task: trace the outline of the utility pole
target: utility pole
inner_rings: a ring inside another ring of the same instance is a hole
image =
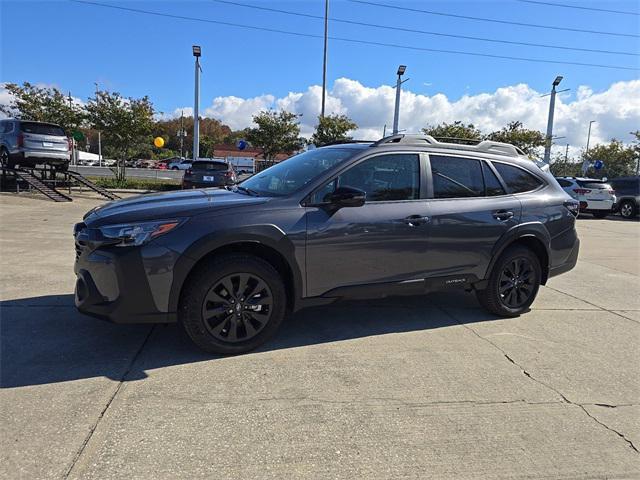
[[[569,161],[568,160],[568,154],[569,148],[569,144],[566,145],[565,156],[565,162]]]
[[[195,58],[195,88],[194,111],[194,128],[193,151],[193,160],[196,161],[199,155],[199,108],[200,86],[200,75],[201,71],[199,59],[201,55],[201,47],[194,45],[192,48],[193,55]]]
[[[72,134],[71,140],[71,144],[72,148],[71,153],[71,161],[72,165],[76,165],[77,164],[76,151],[76,141],[73,135]],[[68,99],[70,111],[72,110],[72,99],[70,91],[68,93]]]
[[[99,166],[102,167],[102,163],[101,142],[101,132],[102,131],[98,130],[98,150],[99,162]],[[99,83],[95,82],[95,86],[96,102],[97,104],[99,101],[99,97],[98,95],[99,91],[98,84]]]
[[[556,91],[556,87],[559,85],[563,78],[562,76],[557,76],[552,84],[552,89],[550,95],[550,101],[548,119],[547,129],[545,142],[544,161],[547,165],[550,163],[550,152],[552,143],[553,131],[553,126],[555,103]]]
[[[593,120],[589,122],[588,133],[586,147],[583,159],[583,164],[582,169],[583,175],[585,175],[588,169],[589,165],[588,155],[589,149],[592,124],[597,122]]]
[[[325,7],[324,30],[324,40],[323,63],[323,70],[322,91],[321,114],[322,119],[325,115],[325,109],[326,87],[326,81],[327,59],[328,35],[328,18],[329,0],[325,0]]]
[[[401,85],[409,79],[402,81],[401,79],[402,75],[406,72],[406,65],[401,65],[398,67],[397,74],[396,93],[394,114],[393,123],[393,135],[397,135],[398,131],[399,115],[400,101]]]
[[[180,128],[179,134],[180,140],[180,145],[181,159],[184,158],[184,137],[186,136],[186,132],[184,128],[184,118],[183,111],[181,111]]]

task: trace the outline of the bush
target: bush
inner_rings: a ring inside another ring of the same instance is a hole
[[[89,179],[95,184],[103,188],[120,189],[134,189],[160,191],[168,191],[181,189],[181,183],[177,181],[147,179],[125,178],[123,181],[115,178],[95,177]]]

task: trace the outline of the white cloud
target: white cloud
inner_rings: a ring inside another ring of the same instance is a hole
[[[453,102],[445,94],[424,95],[403,89],[401,103],[400,128],[416,134],[426,125],[458,120],[475,125],[485,132],[500,129],[509,122],[519,120],[528,128],[546,131],[549,98],[525,84],[497,88],[494,92],[464,96]],[[588,85],[577,86],[575,99],[568,94],[559,94],[556,100],[554,135],[565,137],[557,142],[561,146],[567,143],[579,148],[585,144],[589,120],[596,120],[592,132],[592,143],[605,142],[614,137],[629,141],[628,132],[637,129],[640,123],[640,80],[613,83],[606,91],[594,92]],[[340,77],[328,92],[326,104],[327,113],[347,114],[360,126],[353,136],[360,138],[379,138],[386,123],[388,132],[392,122],[395,91],[392,86],[369,87],[355,80]],[[301,114],[302,135],[310,135],[316,122],[321,102],[321,87],[315,85],[302,92],[291,92],[281,98],[268,95],[246,99],[235,97],[217,97],[203,114],[217,118],[235,129],[250,126],[254,114],[263,109],[284,109]]]
[[[519,120],[528,128],[546,131],[549,98],[525,84],[500,87],[493,92],[464,96],[454,101],[441,93],[430,95],[417,94],[405,88],[402,93],[400,128],[417,134],[426,125],[458,120],[475,125],[485,132],[500,129],[509,122]],[[578,148],[585,145],[589,120],[596,120],[592,132],[591,144],[608,141],[613,137],[629,141],[629,132],[640,127],[640,80],[613,83],[606,91],[596,92],[586,84],[578,86],[573,97],[567,93],[559,94],[556,102],[554,135],[566,137],[557,141],[560,148],[567,143]],[[393,86],[383,85],[371,88],[353,79],[339,78],[328,92],[326,103],[326,113],[346,114],[360,126],[353,135],[357,138],[368,139],[380,138],[385,123],[389,132],[392,122],[395,93]],[[300,120],[302,135],[309,136],[313,131],[321,105],[321,86],[314,85],[301,92],[291,92],[280,98],[267,94],[249,98],[231,96],[214,98],[210,105],[202,109],[202,115],[219,119],[234,129],[241,129],[252,125],[252,116],[264,109],[285,109],[302,115]],[[192,107],[183,107],[161,115],[165,118],[179,116],[181,111],[186,115],[192,114]],[[8,94],[0,83],[0,104],[8,103]]]

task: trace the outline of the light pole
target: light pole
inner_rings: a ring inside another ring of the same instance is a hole
[[[552,141],[553,124],[555,104],[556,91],[556,87],[559,85],[563,78],[562,76],[557,76],[552,84],[552,89],[550,95],[550,99],[548,119],[547,129],[545,142],[544,161],[548,165],[550,162],[550,153]]]
[[[193,44],[192,49],[193,55],[195,58],[195,87],[194,110],[194,128],[193,151],[193,160],[196,161],[199,155],[199,108],[200,86],[200,73],[201,71],[199,59],[201,55],[201,47]]]
[[[409,79],[402,81],[401,78],[406,70],[406,65],[401,65],[398,67],[397,74],[396,93],[394,114],[393,123],[393,135],[396,135],[398,132],[399,112],[400,104],[400,100],[401,84]]]
[[[590,139],[592,127],[592,124],[597,122],[595,120],[591,120],[589,123],[587,140],[586,147],[583,159],[583,163],[582,168],[583,175],[585,175],[588,169],[589,164],[588,155],[589,147],[590,143]]]
[[[322,90],[321,113],[320,117],[324,117],[325,113],[326,82],[327,57],[328,37],[328,18],[329,0],[325,0],[325,7],[324,30],[324,40],[323,63],[323,69]]]
[[[180,124],[180,130],[178,131],[178,135],[180,138],[180,149],[181,159],[184,159],[184,139],[187,135],[187,134],[184,128],[184,118],[183,111],[181,111]]]
[[[102,131],[98,130],[98,150],[99,162],[99,166],[102,167],[102,163],[101,142],[101,132]],[[99,101],[99,97],[98,95],[99,91],[98,84],[96,81],[95,83],[96,91],[95,89],[96,97],[96,103],[100,102]]]

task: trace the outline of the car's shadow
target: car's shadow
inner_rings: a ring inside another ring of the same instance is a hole
[[[98,377],[129,381],[146,378],[146,370],[203,361],[214,361],[220,358],[203,353],[194,346],[178,325],[115,325],[78,314],[73,304],[73,295],[54,295],[6,301],[0,304],[1,331],[0,386],[4,388],[46,384]],[[395,298],[364,302],[341,302],[328,306],[310,308],[296,313],[283,324],[275,338],[256,351],[257,353],[394,333],[432,329],[454,325],[459,322],[444,310],[437,307],[438,303],[458,307],[462,306],[477,307],[473,296],[460,292],[452,294]],[[478,315],[476,308],[463,318],[464,323],[497,318],[487,314]]]

